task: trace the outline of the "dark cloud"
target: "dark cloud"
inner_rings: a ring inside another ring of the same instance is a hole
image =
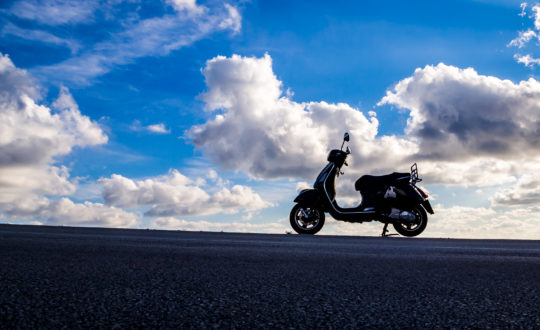
[[[411,117],[407,129],[407,136],[418,141],[422,156],[440,157],[440,160],[456,160],[474,158],[479,156],[508,157],[530,153],[539,154],[538,143],[540,136],[537,123],[540,115],[540,83],[533,79],[515,84],[510,81],[488,76],[480,75],[472,69],[462,69],[442,64],[415,70],[414,75],[399,82],[382,100],[380,104],[392,104],[411,111]]]

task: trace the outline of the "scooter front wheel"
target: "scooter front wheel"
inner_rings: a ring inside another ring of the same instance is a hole
[[[302,234],[314,234],[320,231],[324,224],[325,220],[325,216],[324,212],[316,208],[312,208],[303,206],[299,204],[296,204],[291,211],[290,216],[290,223],[292,227],[297,233]]]

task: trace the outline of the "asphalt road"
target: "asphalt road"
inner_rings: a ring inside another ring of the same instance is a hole
[[[0,225],[0,328],[260,328],[540,328],[540,241],[417,239],[398,238],[239,234]]]

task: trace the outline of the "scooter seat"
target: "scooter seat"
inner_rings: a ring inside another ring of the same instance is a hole
[[[394,183],[400,179],[406,180],[410,180],[410,173],[394,172],[387,175],[377,176],[369,175],[365,175],[359,178],[355,183],[355,190],[360,191],[376,187],[387,185]]]

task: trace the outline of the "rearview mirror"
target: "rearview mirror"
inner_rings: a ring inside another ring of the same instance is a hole
[[[346,132],[344,135],[344,141],[348,142],[350,138],[349,135],[350,134]]]

